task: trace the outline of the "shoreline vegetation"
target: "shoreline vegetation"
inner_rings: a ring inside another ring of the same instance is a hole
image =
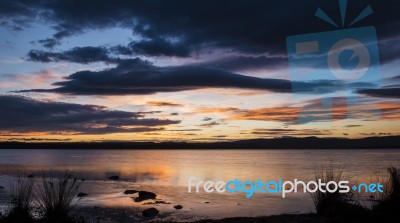
[[[61,176],[43,176],[39,177],[27,176],[21,176],[10,182],[9,192],[10,196],[8,213],[0,214],[0,223],[92,223],[115,222],[123,223],[128,222],[176,222],[163,220],[162,214],[154,206],[139,212],[133,209],[118,210],[114,208],[80,207],[82,201],[87,194],[79,192],[80,186],[84,183],[84,179],[80,180],[67,171]],[[296,223],[305,222],[328,223],[351,222],[357,223],[374,222],[399,222],[400,216],[400,167],[388,167],[386,175],[378,176],[383,180],[386,189],[383,194],[370,195],[371,206],[362,205],[356,193],[351,192],[343,194],[337,191],[332,193],[318,192],[311,194],[315,207],[316,213],[302,214],[287,214],[257,217],[239,217],[219,219],[206,219],[191,221],[198,223],[235,223],[248,222],[259,223],[263,222],[268,223]],[[325,183],[332,181],[341,181],[343,170],[335,170],[331,167],[316,172],[315,177]],[[124,194],[137,194],[140,201],[156,201],[157,194],[146,191],[126,190]],[[100,220],[99,212],[110,216],[105,216],[109,221]],[[182,205],[175,205],[175,209],[182,209]],[[115,180],[116,176],[111,176],[108,180]],[[140,217],[132,220],[132,216]]]
[[[0,142],[0,149],[374,149],[378,148],[387,149],[400,149],[400,136],[383,136],[381,137],[372,137],[352,139],[346,138],[326,138],[310,137],[300,138],[286,137],[266,139],[252,139],[231,141],[211,142],[165,142],[167,141],[159,142],[122,141],[86,142],[70,142],[66,141],[60,142],[33,142],[34,140]]]

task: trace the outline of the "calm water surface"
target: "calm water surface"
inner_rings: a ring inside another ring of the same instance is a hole
[[[265,181],[278,179],[289,180],[298,179],[306,181],[313,180],[315,171],[331,166],[336,169],[344,169],[344,177],[351,182],[374,181],[377,175],[385,173],[387,167],[400,164],[400,150],[390,150],[380,149],[378,150],[0,150],[0,185],[6,188],[12,177],[22,174],[46,174],[62,172],[68,169],[80,177],[86,179],[80,191],[90,194],[85,200],[84,205],[93,205],[97,206],[135,208],[143,209],[153,206],[135,202],[130,198],[136,195],[124,195],[123,191],[127,189],[145,190],[157,193],[157,197],[172,204],[161,204],[156,207],[164,213],[168,213],[178,219],[184,219],[188,216],[203,218],[207,217],[214,218],[238,216],[255,216],[288,213],[306,213],[314,211],[310,194],[290,194],[283,200],[279,194],[256,194],[249,199],[245,199],[245,194],[191,193],[187,192],[188,177],[195,176],[199,179],[210,180],[231,180],[237,178],[241,180],[252,180],[261,179]],[[121,176],[119,181],[111,181],[106,178],[113,175]],[[184,209],[177,211],[172,207],[177,204],[183,205]]]

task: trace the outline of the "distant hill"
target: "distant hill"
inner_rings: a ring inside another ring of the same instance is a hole
[[[358,139],[336,138],[319,138],[315,137],[299,138],[284,138],[262,139],[254,139],[225,142],[196,143],[186,142],[108,142],[42,142],[38,143],[34,142],[0,142],[0,149],[350,149],[373,148],[385,148],[400,149],[400,136],[389,136],[385,137],[371,137]]]

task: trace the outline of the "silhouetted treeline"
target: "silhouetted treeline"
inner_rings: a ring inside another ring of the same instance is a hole
[[[351,149],[374,148],[400,149],[400,136],[388,136],[386,137],[371,137],[358,139],[336,138],[319,138],[315,137],[299,138],[284,138],[262,139],[238,140],[239,141],[198,143],[192,142],[135,142],[131,141],[109,142],[0,142],[0,149]]]

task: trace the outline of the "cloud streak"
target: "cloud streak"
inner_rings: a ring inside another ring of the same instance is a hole
[[[383,88],[379,89],[362,89],[357,91],[358,94],[362,94],[367,95],[373,97],[392,98],[400,98],[400,88]]]
[[[152,131],[163,130],[163,126],[177,124],[181,121],[163,119],[145,118],[142,114],[138,113],[113,110],[109,110],[101,106],[72,104],[70,103],[62,103],[36,100],[24,97],[14,96],[8,96],[0,95],[0,101],[2,108],[0,111],[0,130],[5,131],[18,133],[41,132],[63,132],[71,134],[98,134],[121,133],[147,132]]]
[[[322,100],[320,99],[308,101],[303,107],[287,106],[267,108],[251,109],[245,109],[237,110],[228,117],[227,120],[241,120],[270,121],[279,122],[287,125],[291,125],[304,124],[314,122],[329,122],[351,118],[355,118],[366,121],[374,121],[379,119],[388,120],[400,120],[400,105],[388,102],[384,102],[375,104],[346,104],[346,98],[339,98],[332,98],[332,107],[323,106]]]
[[[162,101],[150,101],[146,103],[146,104],[150,106],[161,107],[183,107],[183,104],[175,103],[176,102]]]
[[[45,63],[54,62],[59,62],[64,61],[78,63],[86,64],[95,62],[116,63],[117,59],[110,57],[108,49],[104,47],[92,47],[88,46],[86,47],[76,47],[70,50],[62,52],[57,53],[37,50],[33,50],[29,51],[28,55],[28,60],[36,62],[41,62]]]

